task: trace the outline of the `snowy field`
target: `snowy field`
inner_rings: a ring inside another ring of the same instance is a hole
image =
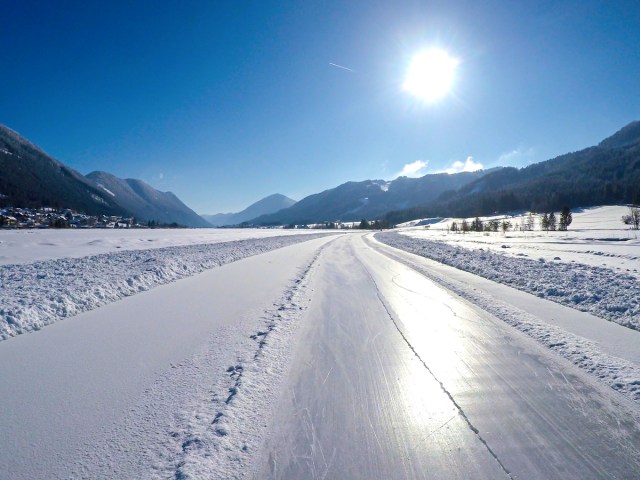
[[[314,234],[318,232],[307,230],[261,229],[97,229],[75,230],[69,229],[58,230],[0,230],[0,265],[6,264],[29,263],[37,261],[65,258],[77,258],[100,254],[117,252],[125,250],[145,250],[173,246],[179,246],[209,244],[257,238],[267,238],[297,234]]]
[[[442,219],[430,225],[428,229],[424,227],[403,228],[401,233],[413,237],[440,241],[471,250],[488,250],[508,256],[569,263],[573,262],[593,266],[598,266],[638,276],[640,271],[640,231],[634,230],[622,223],[621,217],[629,213],[627,206],[604,206],[577,210],[573,214],[573,220],[567,231],[544,232],[540,230],[539,217],[535,216],[535,231],[529,232],[510,229],[507,233],[481,233],[471,232],[464,234],[452,233],[447,230],[455,220],[459,226],[463,219],[459,218]],[[480,217],[484,221],[495,218],[501,221],[505,218],[517,227],[521,224],[522,216],[500,217]]]
[[[290,230],[200,230],[99,230],[67,231],[53,230],[0,232],[2,258],[15,261],[0,266],[0,339],[4,340],[18,334],[39,329],[54,322],[175,280],[195,275],[205,270],[247,257],[325,235],[306,231],[302,234],[292,235]]]
[[[386,243],[539,296],[595,315],[633,329],[640,330],[640,242],[637,232],[622,223],[621,216],[628,213],[628,208],[621,206],[608,206],[581,210],[573,214],[573,221],[567,232],[541,232],[536,217],[536,230],[530,232],[510,230],[504,234],[483,232],[451,233],[448,228],[454,220],[461,224],[462,219],[445,219],[428,227],[410,227],[399,230],[400,234],[382,234],[377,237]],[[514,225],[520,225],[520,217],[510,217],[509,221]]]

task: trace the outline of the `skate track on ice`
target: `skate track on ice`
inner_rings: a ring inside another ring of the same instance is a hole
[[[385,249],[361,236],[349,236],[333,242],[321,256],[314,287],[314,300],[300,332],[292,369],[282,393],[272,429],[261,458],[255,479],[533,479],[640,478],[640,429],[637,406],[594,381],[570,363],[499,320],[439,287],[416,271],[381,253]]]

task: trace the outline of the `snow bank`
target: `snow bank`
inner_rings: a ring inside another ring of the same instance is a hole
[[[471,250],[450,245],[437,241],[409,237],[395,232],[376,233],[376,239],[386,244],[457,268],[579,310],[584,311],[633,329],[640,330],[640,285],[636,277],[606,268],[574,263],[549,262],[542,259],[517,258],[499,254],[483,249]]]
[[[60,319],[78,314],[148,289],[199,273],[205,270],[247,257],[326,235],[322,234],[294,235],[208,244],[190,245],[102,254],[78,258],[57,259],[25,264],[0,265],[0,336],[1,340],[29,331],[37,330]]]
[[[176,479],[214,478],[227,480],[249,478],[259,456],[255,455],[259,450],[272,422],[273,408],[281,389],[281,384],[291,364],[291,343],[310,300],[310,293],[308,289],[309,275],[317,264],[322,247],[312,261],[286,289],[282,296],[272,307],[262,314],[263,326],[249,336],[250,343],[237,353],[237,362],[226,367],[223,377],[218,376],[214,386],[210,389],[208,401],[195,406],[187,405],[176,419],[176,442],[181,448],[174,462],[175,471],[171,472]]]

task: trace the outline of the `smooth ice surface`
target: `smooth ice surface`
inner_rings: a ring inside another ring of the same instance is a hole
[[[393,258],[412,267],[424,275],[523,332],[555,351],[594,376],[607,385],[640,403],[640,332],[546,299],[444,264],[382,244],[377,247]]]
[[[317,478],[442,478],[515,478],[538,479],[561,478],[636,478],[640,473],[638,407],[597,384],[584,373],[499,320],[442,289],[414,269],[380,253],[374,243],[363,243],[359,237],[351,236],[337,240],[324,251],[314,284],[315,297],[300,335],[292,369],[255,477],[280,479]]]

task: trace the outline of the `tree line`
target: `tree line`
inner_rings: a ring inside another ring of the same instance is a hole
[[[535,215],[530,211],[527,216],[522,216],[518,225],[517,225],[506,219],[492,219],[484,221],[477,217],[469,223],[465,218],[460,223],[453,221],[448,230],[455,233],[480,232],[496,232],[501,231],[505,233],[511,229],[517,229],[521,231],[533,231],[535,226]],[[572,222],[572,213],[569,207],[565,205],[557,216],[553,211],[541,215],[539,222],[541,230],[548,231],[567,231]],[[640,224],[640,212],[639,210],[638,219]]]

